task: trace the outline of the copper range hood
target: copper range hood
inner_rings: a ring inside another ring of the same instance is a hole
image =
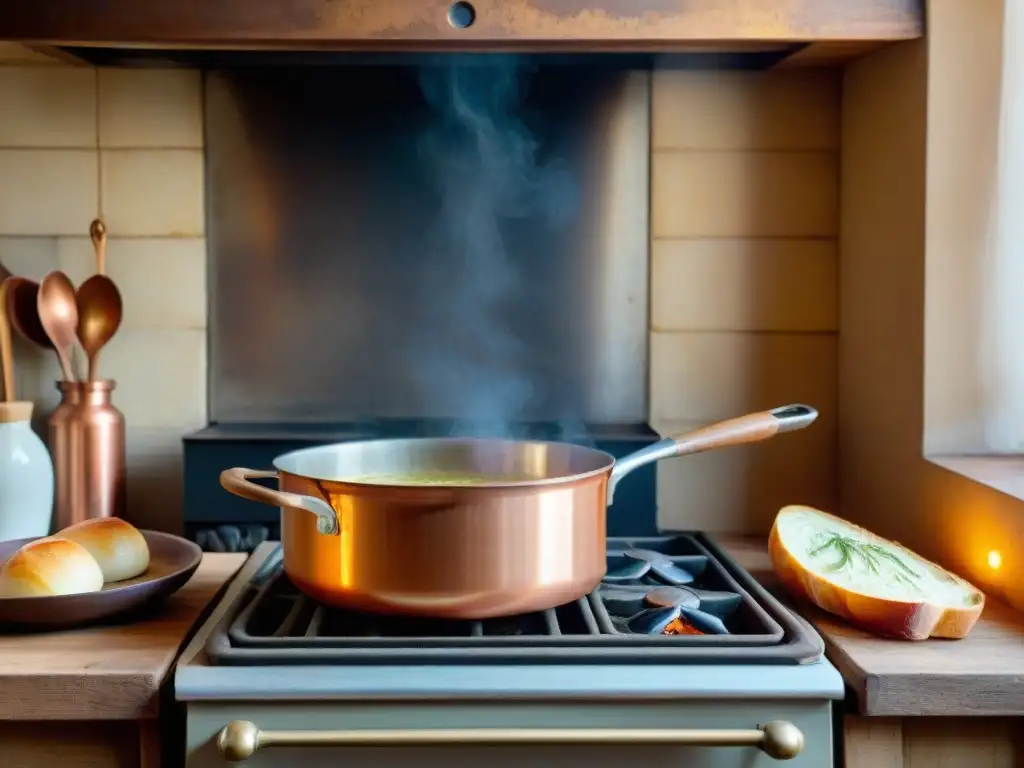
[[[95,63],[120,63],[113,51],[183,51],[268,50],[294,52],[361,52],[492,51],[661,53],[778,52],[776,59],[839,59],[853,57],[882,44],[922,36],[924,28],[924,0],[456,0],[146,0],[3,0],[0,15],[0,40],[18,41],[37,47],[59,48]]]

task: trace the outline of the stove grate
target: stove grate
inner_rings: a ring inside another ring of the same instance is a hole
[[[470,664],[527,663],[797,663],[820,654],[820,640],[807,642],[806,630],[739,566],[725,567],[722,553],[714,553],[693,534],[668,537],[608,540],[609,580],[589,596],[547,611],[480,621],[437,620],[365,613],[323,606],[302,594],[282,573],[279,548],[264,561],[245,591],[211,635],[206,650],[216,664],[392,664],[447,663]],[[641,604],[645,591],[656,590],[663,597],[667,587],[672,597],[687,589],[700,596],[687,606],[696,606],[689,615],[720,623],[726,634],[669,635],[636,631],[637,620],[645,627],[662,622],[680,601],[669,600],[655,608]],[[630,603],[630,589],[641,598],[635,606]],[[647,567],[653,559],[661,568]]]
[[[253,594],[231,624],[229,631],[232,640],[240,645],[275,647],[316,647],[325,644],[366,644],[401,646],[412,640],[429,645],[492,642],[535,642],[539,637],[584,636],[601,635],[601,626],[587,597],[548,611],[477,621],[431,619],[375,614],[333,608],[320,604],[301,593],[281,571],[275,571]]]

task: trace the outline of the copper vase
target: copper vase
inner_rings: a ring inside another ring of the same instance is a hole
[[[49,419],[49,442],[54,464],[55,490],[54,529],[59,530],[90,518],[114,516],[124,517],[126,492],[125,471],[125,427],[123,415],[111,402],[111,393],[116,385],[112,380],[89,382],[58,382],[57,386],[62,395],[61,402]]]

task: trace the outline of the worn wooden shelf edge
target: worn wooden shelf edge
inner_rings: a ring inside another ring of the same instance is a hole
[[[7,0],[0,24],[0,39],[31,43],[90,45],[117,44],[231,47],[369,47],[394,50],[451,48],[497,50],[529,46],[615,50],[655,50],[679,43],[735,41],[782,42],[905,40],[924,34],[924,0],[787,0],[706,0],[700,3],[672,0],[667,2],[630,4],[597,2],[583,14],[574,4],[539,4],[529,0],[477,1],[475,19],[465,27],[448,22],[450,0],[397,3],[405,12],[396,14],[395,3],[371,4],[330,0],[306,0],[301,4],[265,1],[257,14],[250,0],[226,0],[198,5],[193,9],[151,2],[141,9],[135,0]]]
[[[807,603],[797,602],[781,590],[773,573],[765,539],[733,536],[713,537],[735,560],[790,607],[813,624],[825,641],[828,658],[837,667],[856,699],[859,714],[869,716],[1024,716],[1024,616],[990,597],[980,620],[965,640],[931,640],[916,642],[883,639],[859,630]]]

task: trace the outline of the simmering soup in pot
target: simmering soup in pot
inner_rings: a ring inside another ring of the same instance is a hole
[[[454,486],[468,486],[521,481],[529,479],[524,477],[493,475],[477,475],[462,473],[424,472],[426,473],[402,473],[364,476],[352,478],[352,482],[381,485]]]

